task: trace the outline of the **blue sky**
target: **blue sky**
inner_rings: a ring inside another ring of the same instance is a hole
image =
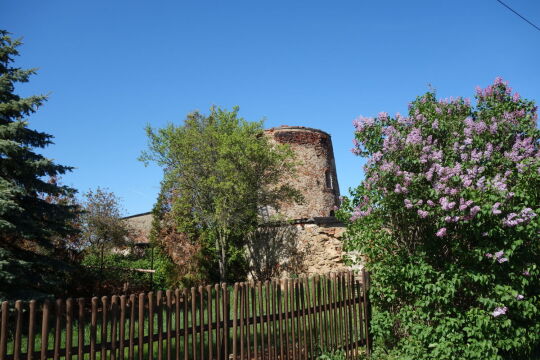
[[[157,166],[146,167],[136,159],[146,146],[145,124],[160,127],[170,122],[181,123],[187,113],[196,109],[206,112],[212,104],[231,109],[235,105],[240,105],[240,114],[248,120],[266,119],[266,126],[297,125],[321,128],[332,135],[340,185],[343,194],[362,180],[362,160],[350,154],[353,135],[352,120],[359,115],[372,116],[381,111],[405,113],[409,102],[432,86],[440,97],[472,96],[477,85],[486,86],[500,75],[524,97],[540,101],[540,33],[494,0],[416,1],[236,1],[143,1],[3,0],[0,6],[0,25],[25,41],[16,64],[22,67],[39,67],[38,75],[16,90],[22,95],[50,92],[50,100],[30,119],[30,126],[55,135],[55,143],[42,152],[59,163],[77,168],[62,179],[82,193],[97,186],[106,187],[121,197],[126,215],[150,210],[155,200],[162,174]],[[540,1],[505,0],[507,4],[540,26]]]

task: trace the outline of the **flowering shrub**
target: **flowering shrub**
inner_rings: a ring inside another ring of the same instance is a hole
[[[375,118],[360,117],[354,121],[355,136],[353,152],[369,159],[364,167],[365,179],[352,194],[352,199],[345,199],[338,215],[349,224],[345,244],[349,250],[362,252],[367,269],[372,273],[372,330],[375,340],[375,356],[382,358],[421,359],[537,359],[540,351],[540,155],[536,108],[533,102],[523,99],[498,77],[492,85],[476,91],[476,105],[463,98],[438,100],[432,91],[410,103],[408,116],[380,114]]]

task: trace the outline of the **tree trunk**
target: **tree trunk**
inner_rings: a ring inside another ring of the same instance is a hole
[[[219,233],[217,238],[216,239],[216,246],[219,252],[219,270],[220,282],[225,282],[226,280],[226,270],[227,272],[226,265],[226,244],[225,237],[220,233]]]
[[[101,252],[100,257],[100,274],[98,286],[98,294],[101,295],[102,291],[103,274],[104,266],[104,245],[102,245],[100,251]]]

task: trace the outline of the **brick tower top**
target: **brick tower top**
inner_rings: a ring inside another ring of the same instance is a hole
[[[297,164],[295,173],[292,177],[283,179],[302,193],[304,200],[302,204],[288,203],[282,205],[280,213],[289,219],[301,219],[317,217],[326,217],[334,215],[334,206],[338,205],[340,195],[332,144],[331,137],[328,133],[320,130],[306,127],[286,125],[268,129],[264,132],[273,141],[283,144],[288,144],[294,152]]]

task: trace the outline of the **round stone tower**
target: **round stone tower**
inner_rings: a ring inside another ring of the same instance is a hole
[[[340,195],[332,144],[330,135],[322,130],[298,126],[282,126],[265,130],[265,134],[273,141],[283,144],[288,144],[296,155],[295,160],[297,164],[295,174],[290,178],[283,179],[302,193],[304,200],[301,204],[291,203],[283,204],[279,212],[288,219],[301,219],[334,216],[334,206],[339,205],[339,199]]]

